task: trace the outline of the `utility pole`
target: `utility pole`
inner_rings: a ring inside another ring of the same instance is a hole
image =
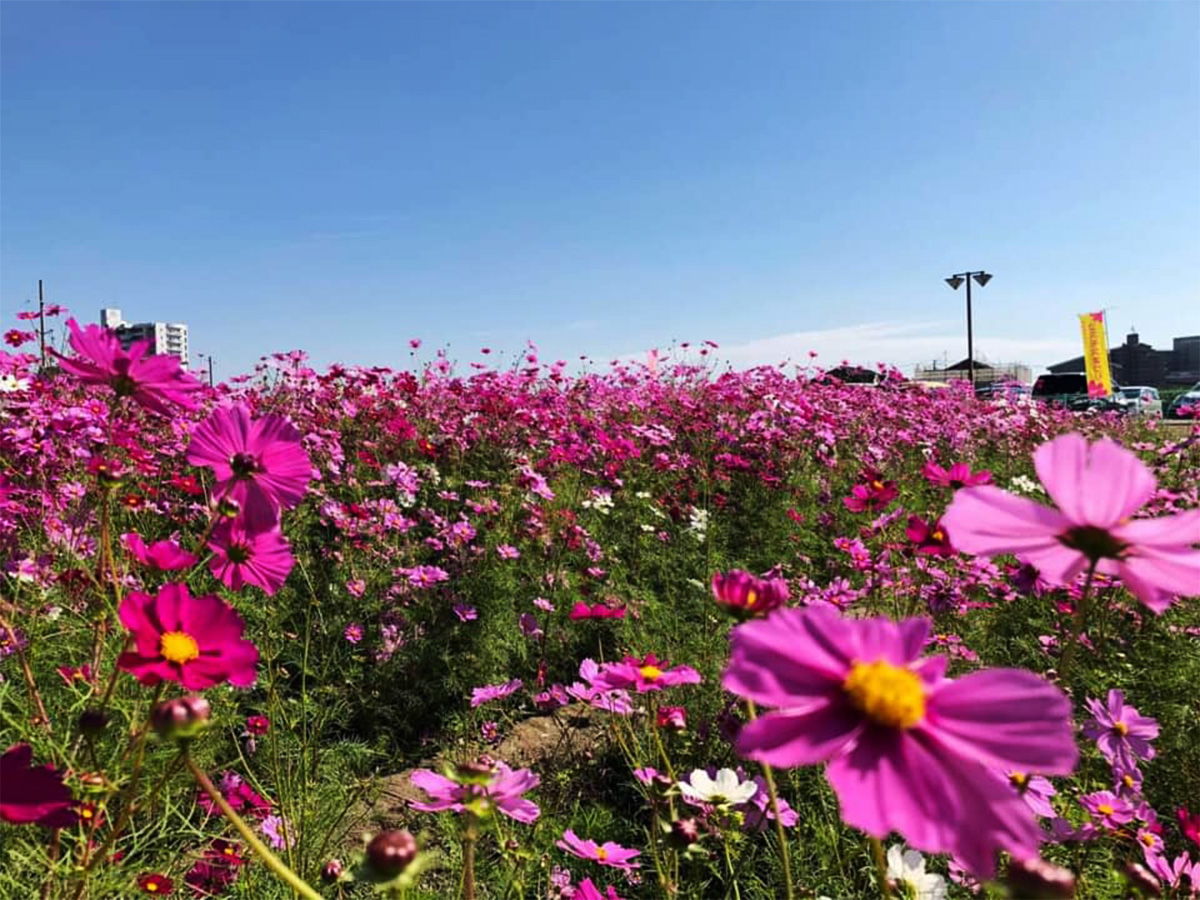
[[[39,278],[38,283],[39,307],[40,359],[40,367],[44,369],[46,362],[46,337],[44,307],[43,280]]]
[[[207,358],[208,369],[209,385],[211,389],[214,385],[213,364],[213,359],[210,354]]]

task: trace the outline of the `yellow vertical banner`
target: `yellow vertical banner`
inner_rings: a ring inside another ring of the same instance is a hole
[[[1112,394],[1112,385],[1104,320],[1104,312],[1079,314],[1084,347],[1084,353],[1089,397],[1104,397]]]

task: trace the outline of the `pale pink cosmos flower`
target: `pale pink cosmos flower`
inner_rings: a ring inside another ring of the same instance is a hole
[[[602,865],[628,870],[640,867],[640,863],[631,861],[641,854],[638,850],[624,847],[612,841],[599,845],[593,840],[580,838],[571,829],[567,829],[560,840],[556,841],[556,846],[580,858],[594,861]]]
[[[250,410],[243,404],[228,408],[217,408],[195,430],[186,454],[190,464],[212,467],[216,478],[215,493],[217,497],[228,497],[237,502],[247,528],[255,532],[268,531],[277,526],[281,509],[291,509],[299,503],[312,476],[312,468],[308,455],[302,447],[300,432],[284,417],[272,414],[252,419]]]
[[[172,415],[172,405],[191,410],[196,407],[191,395],[203,388],[200,382],[182,370],[179,359],[168,355],[149,355],[150,343],[146,341],[134,341],[126,352],[115,334],[99,325],[91,325],[81,330],[74,319],[66,321],[70,332],[69,343],[79,356],[73,359],[56,354],[60,367],[85,383],[109,385],[118,396],[129,396],[142,406],[162,415]]]
[[[632,715],[633,707],[627,690],[611,688],[600,682],[600,667],[594,660],[586,659],[580,665],[579,673],[584,682],[575,682],[566,688],[566,693],[572,698],[587,703],[595,708],[620,715]]]
[[[784,768],[827,762],[825,774],[840,799],[843,821],[881,839],[895,830],[915,848],[932,853],[953,853],[980,876],[993,872],[995,851],[1002,848],[1018,858],[1035,856],[1042,834],[1031,813],[997,771],[1018,770],[1068,775],[1079,758],[1072,735],[1070,702],[1060,690],[1028,671],[1008,669],[979,670],[959,679],[945,678],[946,657],[920,657],[931,627],[929,620],[845,619],[831,606],[816,605],[801,609],[785,609],[735,628],[731,635],[731,657],[722,682],[726,688],[771,710],[741,728],[735,744],[740,755]]]
[[[1034,454],[1035,471],[1058,508],[1048,507],[988,485],[959,490],[942,519],[960,551],[988,557],[1010,552],[1037,568],[1049,584],[1066,586],[1093,563],[1099,573],[1115,576],[1144,604],[1158,614],[1170,606],[1175,596],[1200,596],[1200,532],[1200,509],[1154,518],[1130,518],[1154,495],[1156,480],[1148,468],[1133,454],[1106,437],[1090,445],[1083,436],[1069,433],[1040,446]]]
[[[453,779],[426,769],[417,769],[410,776],[410,782],[431,798],[425,802],[412,801],[410,805],[420,811],[435,812],[447,810],[464,813],[468,808],[477,815],[485,815],[494,810],[525,824],[533,823],[540,814],[540,807],[520,795],[540,785],[540,777],[527,769],[514,770],[502,761],[486,767],[473,766],[460,768]]]
[[[471,708],[476,708],[487,703],[509,696],[521,688],[523,684],[522,679],[514,679],[506,683],[473,688],[471,700]]]

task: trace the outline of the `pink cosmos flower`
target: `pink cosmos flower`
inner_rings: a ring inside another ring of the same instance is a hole
[[[1156,876],[1173,889],[1177,889],[1183,886],[1185,877],[1190,884],[1190,888],[1200,885],[1200,862],[1193,863],[1188,854],[1184,853],[1177,856],[1173,862],[1168,862],[1165,856],[1157,853],[1147,853],[1145,856],[1147,864]]]
[[[240,519],[223,521],[214,529],[208,548],[214,552],[209,568],[215,577],[232,590],[240,590],[246,584],[255,585],[272,596],[285,582],[294,564],[294,559],[287,542],[278,528],[259,532],[249,531]]]
[[[216,408],[195,430],[186,454],[190,464],[212,467],[216,479],[215,492],[218,497],[228,497],[238,503],[247,528],[253,532],[269,531],[277,525],[281,508],[290,509],[300,502],[313,472],[309,458],[302,447],[300,432],[283,417],[272,414],[253,419],[244,403],[230,408]]]
[[[591,659],[585,659],[580,665],[579,673],[584,682],[576,682],[566,688],[566,692],[569,696],[586,703],[595,708],[621,715],[630,715],[634,710],[627,690],[611,688],[601,682],[599,665]]]
[[[594,861],[600,864],[628,871],[640,867],[640,863],[630,861],[640,855],[640,851],[622,846],[614,842],[609,842],[599,845],[593,840],[579,838],[571,829],[567,829],[560,840],[556,841],[556,846],[580,858]]]
[[[1156,752],[1149,742],[1159,736],[1159,726],[1155,719],[1141,715],[1134,707],[1125,705],[1123,691],[1113,689],[1108,692],[1106,705],[1093,698],[1087,698],[1086,704],[1094,718],[1085,723],[1083,732],[1087,737],[1097,740],[1098,749],[1110,764],[1118,764],[1128,768],[1136,768],[1137,759],[1152,760]]]
[[[1031,776],[1024,772],[1013,770],[1007,774],[1010,785],[1014,788],[1028,806],[1036,815],[1047,818],[1054,818],[1057,814],[1051,803],[1050,798],[1056,795],[1056,790],[1048,779],[1038,775]]]
[[[540,777],[527,769],[513,770],[505,763],[496,761],[495,765],[460,767],[452,779],[427,769],[417,769],[410,776],[410,782],[431,798],[426,802],[411,801],[412,808],[422,811],[435,812],[446,810],[462,812],[470,808],[476,815],[484,816],[494,810],[525,824],[533,823],[540,814],[539,806],[519,795],[540,785]]]
[[[509,696],[523,686],[523,682],[519,678],[503,684],[480,686],[472,690],[471,707],[476,708],[487,703]]]
[[[18,744],[8,748],[0,758],[0,783],[4,786],[0,797],[0,820],[14,824],[37,824],[52,828],[69,827],[77,821],[77,814],[71,809],[75,802],[70,791],[63,783],[63,776],[50,765],[32,766],[32,748],[27,744]]]
[[[958,491],[943,518],[960,551],[988,557],[1009,552],[1037,567],[1048,582],[1055,585],[1068,585],[1093,562],[1097,572],[1118,577],[1139,600],[1157,613],[1169,607],[1174,596],[1200,596],[1200,551],[1192,546],[1200,542],[1200,509],[1152,519],[1130,519],[1153,496],[1157,482],[1151,472],[1134,454],[1106,438],[1091,444],[1078,434],[1067,434],[1041,446],[1034,454],[1035,468],[1050,497],[1059,505],[1057,510],[988,485]]]
[[[135,341],[126,352],[115,334],[94,323],[82,331],[73,318],[66,322],[71,334],[69,341],[79,358],[71,359],[55,353],[61,368],[86,383],[109,385],[118,396],[129,396],[142,406],[158,414],[171,415],[173,405],[190,410],[196,408],[191,394],[202,389],[200,382],[182,370],[179,359],[166,355],[147,355],[151,344],[146,341]]]
[[[1183,835],[1194,843],[1200,846],[1200,813],[1190,814],[1186,807],[1180,807],[1177,811],[1177,815]]]
[[[168,571],[188,568],[197,562],[197,557],[186,551],[174,540],[163,540],[147,546],[141,536],[135,533],[126,533],[121,536],[122,543],[128,553],[141,563],[163,571]]]
[[[731,658],[723,680],[726,688],[774,710],[743,726],[735,743],[742,756],[785,767],[827,762],[826,775],[841,802],[843,820],[879,839],[896,830],[915,848],[934,853],[952,852],[981,876],[993,872],[995,849],[1003,848],[1019,858],[1036,855],[1041,833],[1025,805],[996,772],[1016,769],[1054,774],[1069,774],[1078,758],[1072,735],[1070,703],[1061,691],[1028,671],[1005,669],[978,671],[956,680],[945,678],[946,657],[919,657],[930,630],[929,620],[846,619],[830,606],[819,605],[779,611],[765,619],[740,625],[731,634]]]
[[[363,638],[363,630],[361,625],[357,623],[351,623],[346,626],[343,634],[346,641],[352,644],[358,644]]]
[[[726,573],[714,573],[711,584],[712,592],[718,605],[740,617],[763,616],[786,603],[790,597],[787,582],[780,578],[763,579],[741,570],[732,570]]]
[[[969,465],[962,463],[957,463],[946,469],[935,463],[929,462],[921,469],[922,473],[929,482],[934,485],[956,489],[983,485],[992,483],[992,475],[990,471],[984,470],[972,473]]]
[[[608,885],[603,895],[591,879],[583,879],[574,889],[571,900],[622,900],[617,893],[614,885]]]
[[[610,690],[635,689],[639,693],[654,691],[685,684],[699,684],[702,680],[700,674],[694,669],[685,665],[670,668],[668,663],[651,654],[642,659],[628,656],[618,663],[611,663],[601,666],[594,684],[603,689]]]
[[[1121,825],[1131,822],[1134,818],[1134,811],[1128,802],[1109,791],[1100,791],[1080,797],[1080,804],[1089,814],[1097,824],[1110,830],[1115,830]]]
[[[908,520],[906,534],[910,541],[917,544],[917,553],[942,557],[949,557],[954,556],[956,552],[950,541],[945,528],[940,520],[931,526],[925,520],[913,514]]]
[[[519,558],[520,554],[516,547],[509,545],[500,545],[496,547],[497,554],[503,559],[508,560]]]
[[[126,596],[119,609],[120,620],[132,634],[135,648],[119,656],[118,666],[134,675],[144,685],[154,685],[163,680],[179,682],[186,690],[202,690],[227,681],[239,687],[248,687],[255,682],[258,652],[254,644],[242,637],[244,624],[233,608],[214,595],[191,597],[185,584],[166,584],[155,597],[135,591]]]

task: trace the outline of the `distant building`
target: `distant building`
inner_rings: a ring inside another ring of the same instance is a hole
[[[1129,332],[1124,343],[1109,350],[1110,366],[1114,380],[1119,384],[1164,387],[1191,385],[1200,380],[1200,336],[1175,337],[1172,350],[1158,350],[1141,342],[1136,332]],[[1084,357],[1080,356],[1047,367],[1053,373],[1085,371]]]
[[[977,360],[974,363],[975,381],[977,385],[1005,382],[1018,382],[1029,384],[1032,379],[1032,368],[1024,363],[989,363]],[[917,367],[913,378],[918,381],[940,382],[965,381],[970,379],[970,360],[965,358],[953,365],[939,368],[935,362],[930,368]]]
[[[124,321],[120,309],[106,308],[100,312],[100,324],[116,334],[124,349],[128,350],[133,342],[142,340],[151,342],[151,353],[176,356],[184,368],[189,367],[188,328],[187,324],[177,323],[149,322],[145,323],[129,323]]]

